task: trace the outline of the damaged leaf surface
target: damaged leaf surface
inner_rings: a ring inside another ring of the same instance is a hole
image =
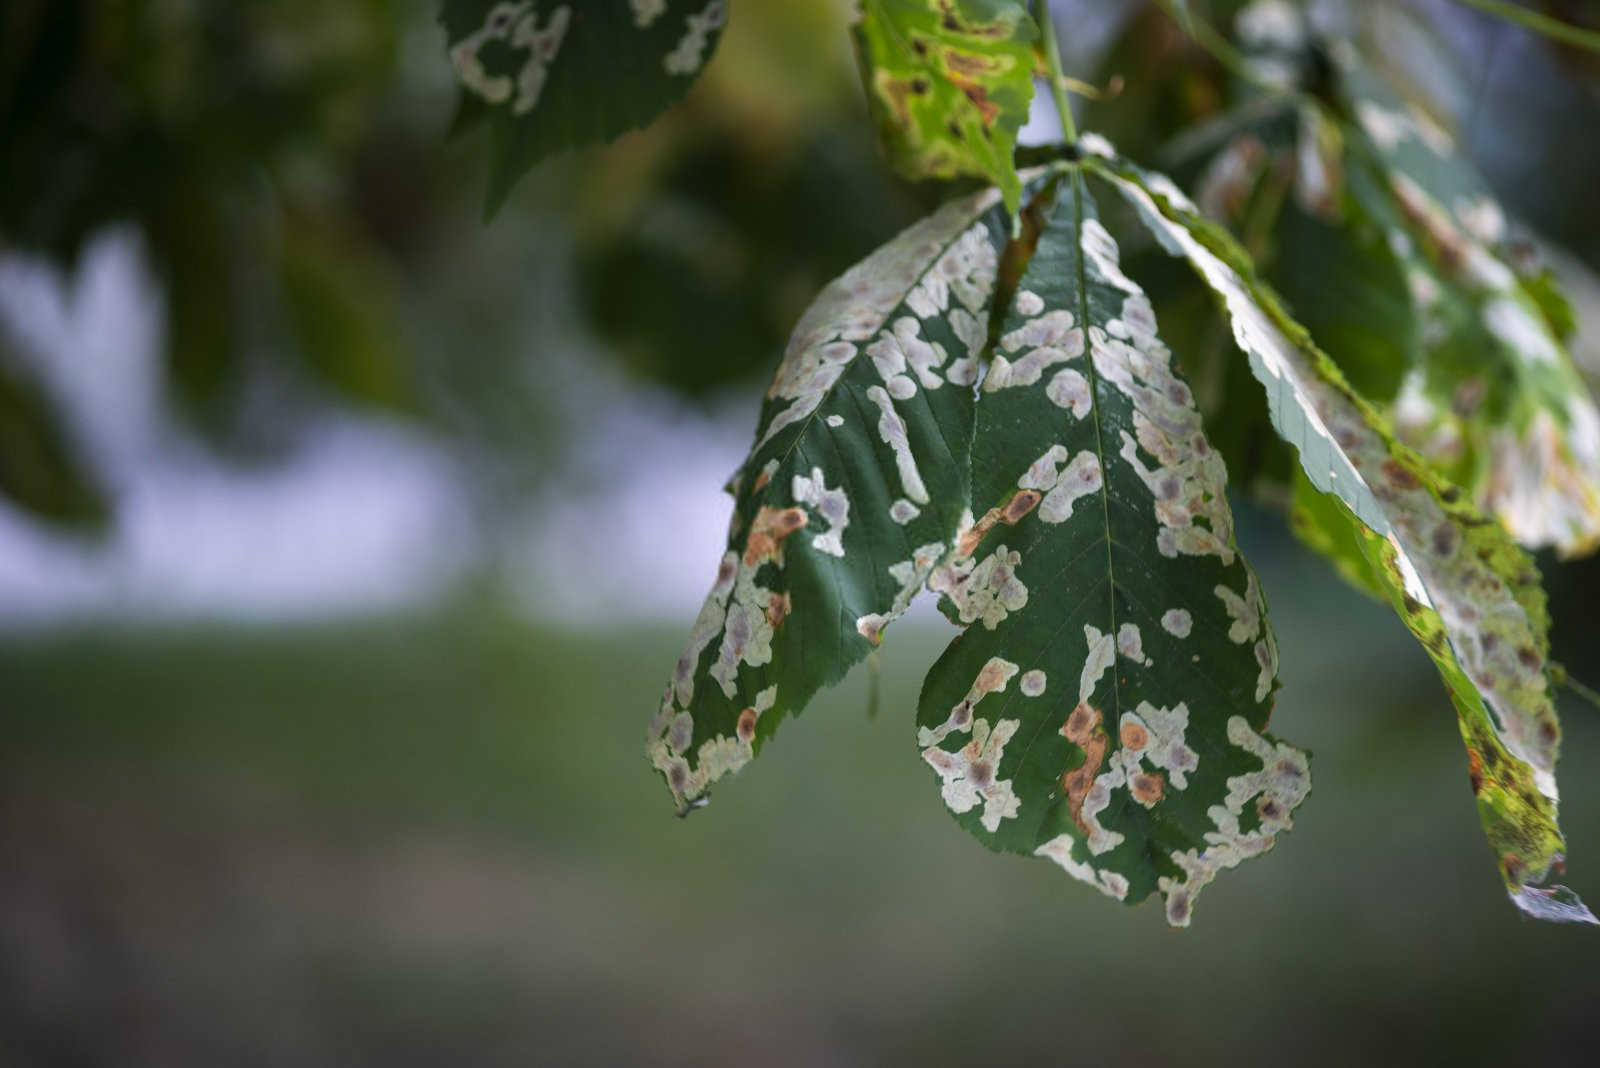
[[[1280,0],[1263,0],[1241,11],[1235,30],[1250,61],[1288,87],[1312,88],[1314,71],[1327,70],[1332,101],[1252,96],[1216,125],[1236,130],[1195,179],[1195,198],[1201,209],[1237,234],[1294,312],[1367,400],[1381,403],[1400,440],[1414,448],[1529,548],[1553,547],[1566,556],[1586,554],[1600,544],[1600,415],[1565,345],[1572,314],[1547,273],[1538,270],[1531,244],[1519,238],[1485,183],[1441,126],[1363,65],[1348,41],[1317,39],[1298,10]],[[1266,200],[1271,217],[1252,218]]]
[[[966,175],[988,178],[999,186],[1013,211],[1018,206],[1021,186],[1012,161],[1018,130],[1027,118],[1033,91],[1033,44],[1039,33],[1023,4],[1010,0],[864,0],[855,36],[869,102],[891,161],[908,178],[949,178]]]
[[[682,810],[699,800],[714,781],[750,760],[781,720],[871,651],[948,552],[968,495],[967,457],[973,428],[973,387],[988,330],[989,306],[1011,220],[993,189],[953,202],[908,230],[829,285],[800,319],[763,406],[755,447],[729,486],[735,501],[728,542],[716,579],[648,732],[647,753]]]
[[[1273,294],[1257,280],[1247,258],[1222,230],[1205,221],[1174,186],[1115,158],[1106,147],[1096,166],[1117,184],[1170,252],[1187,260],[1219,296],[1237,342],[1267,392],[1273,425],[1297,449],[1306,479],[1341,508],[1379,587],[1438,666],[1458,712],[1480,815],[1510,895],[1517,906],[1541,918],[1594,922],[1593,914],[1566,888],[1541,884],[1564,864],[1562,839],[1557,824],[1554,770],[1560,736],[1547,670],[1547,621],[1537,570],[1506,533],[1394,438],[1375,409],[1351,390],[1331,362],[1284,312]]]
[[[1109,896],[1133,904],[1159,892],[1170,924],[1187,926],[1195,895],[1221,871],[1269,849],[1310,787],[1306,754],[1263,735],[1276,686],[1276,651],[1259,585],[1234,544],[1223,460],[1208,444],[1188,385],[1177,372],[1145,293],[1119,266],[1117,243],[1100,220],[1081,173],[1073,169],[1062,180],[1045,229],[1013,299],[978,401],[972,468],[974,512],[964,521],[956,552],[928,581],[965,629],[931,670],[920,700],[918,742],[948,806],[963,826],[993,849],[1045,857]]]
[[[1566,556],[1587,554],[1600,545],[1600,413],[1580,376],[1541,295],[1553,292],[1544,278],[1519,273],[1506,216],[1476,172],[1459,155],[1451,138],[1419,108],[1404,103],[1345,49],[1334,48],[1340,94],[1357,130],[1350,133],[1355,149],[1372,160],[1381,177],[1377,182],[1351,186],[1364,211],[1384,228],[1391,249],[1405,270],[1423,342],[1422,358],[1406,377],[1392,410],[1397,433],[1471,492],[1480,508],[1498,518],[1523,546],[1553,547]]]

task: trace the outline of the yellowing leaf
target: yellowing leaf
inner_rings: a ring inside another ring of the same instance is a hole
[[[879,124],[889,156],[900,171],[909,178],[950,178],[968,174],[988,178],[1000,187],[1011,210],[1018,206],[1021,187],[1012,161],[1017,132],[1027,118],[1033,90],[1033,42],[1039,34],[1023,5],[1013,0],[865,0],[855,33],[869,104]]]

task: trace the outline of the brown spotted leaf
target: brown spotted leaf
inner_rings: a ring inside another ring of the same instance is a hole
[[[964,523],[957,555],[935,570],[929,582],[965,629],[929,673],[919,705],[919,747],[938,777],[944,801],[963,826],[993,849],[1044,857],[1113,898],[1133,904],[1159,892],[1170,924],[1187,926],[1195,897],[1218,873],[1270,848],[1311,786],[1306,755],[1263,734],[1276,688],[1277,653],[1257,580],[1235,546],[1222,457],[1208,445],[1192,394],[1157,332],[1157,317],[1141,287],[1121,271],[1116,241],[1098,216],[1083,173],[1073,169],[1061,179],[1034,257],[1021,278],[979,397],[972,462],[974,512]]]
[[[1010,218],[992,189],[952,203],[909,229],[826,287],[799,321],[765,401],[752,452],[729,486],[735,498],[727,551],[647,737],[647,757],[664,776],[680,811],[699,801],[718,778],[745,765],[772,735],[779,721],[868,654],[949,551],[968,498],[967,455],[972,436],[973,392]]]
[[[1039,33],[1023,4],[1012,0],[864,0],[855,36],[868,99],[892,162],[909,178],[950,178],[965,175],[987,178],[1001,187],[1008,205],[1015,209],[1021,193],[1013,161],[1017,132],[1027,119],[1033,91],[1033,44]]]
[[[1478,512],[1459,489],[1443,480],[1396,440],[1380,414],[1356,393],[1256,276],[1247,257],[1224,231],[1201,218],[1194,206],[1164,177],[1143,173],[1091,139],[1098,154],[1089,164],[1114,182],[1168,252],[1187,260],[1216,294],[1255,375],[1266,389],[1273,426],[1297,451],[1307,480],[1341,509],[1382,591],[1437,664],[1458,712],[1480,815],[1512,900],[1531,915],[1554,920],[1596,922],[1589,910],[1565,887],[1541,885],[1564,866],[1564,844],[1556,821],[1555,765],[1560,734],[1547,672],[1547,620],[1536,568],[1497,523]]]

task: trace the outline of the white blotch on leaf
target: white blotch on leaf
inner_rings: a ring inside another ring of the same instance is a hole
[[[1102,869],[1096,869],[1089,863],[1075,860],[1072,855],[1074,840],[1070,834],[1062,833],[1051,839],[1036,849],[1033,855],[1047,858],[1055,862],[1073,877],[1098,889],[1103,893],[1119,901],[1125,900],[1129,889],[1128,879],[1118,872]]]
[[[981,668],[965,697],[954,706],[945,722],[936,728],[918,727],[918,745],[925,747],[937,746],[950,732],[965,732],[972,729],[974,709],[983,698],[991,693],[1004,691],[1019,669],[1018,665],[999,657],[991,657]]]
[[[1013,790],[1011,780],[996,780],[1005,745],[1020,726],[1020,720],[1000,719],[991,730],[988,720],[979,719],[972,724],[972,738],[963,748],[952,754],[934,744],[923,750],[923,758],[942,778],[942,798],[953,813],[967,813],[983,800],[984,810],[979,822],[990,833],[997,831],[1002,820],[1017,817],[1020,803]]]
[[[827,489],[825,485],[821,468],[813,467],[809,477],[797,475],[792,479],[792,492],[797,503],[811,507],[828,525],[829,529],[812,537],[811,545],[818,550],[841,559],[845,554],[842,536],[848,524],[849,501],[842,488]]]
[[[559,51],[569,25],[571,10],[565,5],[555,8],[546,24],[541,28],[531,0],[513,3],[500,3],[491,8],[480,28],[451,45],[450,56],[462,84],[492,104],[505,103],[516,89],[512,112],[520,116],[532,111],[536,106],[550,66]],[[490,41],[506,41],[512,49],[526,51],[528,55],[514,80],[508,75],[490,75],[478,54]]]
[[[909,228],[826,286],[798,321],[767,397],[791,402],[778,411],[763,430],[755,448],[757,452],[780,432],[809,418],[858,355],[858,345],[877,336],[897,306],[910,300],[908,294],[931,275],[940,272],[952,249],[961,248],[964,263],[970,264],[970,275],[964,278],[960,292],[981,295],[980,309],[993,283],[995,256],[986,226],[972,221],[999,200],[999,191],[989,190],[951,203]],[[949,280],[943,280],[940,291],[948,293]],[[951,326],[956,328],[956,315],[952,311]],[[957,381],[953,366],[950,381]]]
[[[1087,379],[1075,369],[1069,368],[1057,372],[1046,387],[1046,396],[1059,407],[1070,410],[1075,417],[1081,419],[1089,413],[1092,403],[1090,387]]]
[[[725,16],[725,7],[722,0],[711,0],[701,12],[688,14],[684,32],[673,50],[664,57],[663,66],[666,72],[673,75],[691,75],[698,71],[703,62],[703,57],[711,33],[722,26]]]
[[[1014,353],[1026,349],[1026,354],[1013,360],[999,351],[994,354],[988,374],[984,380],[983,389],[987,392],[1032,385],[1038,382],[1044,370],[1052,365],[1077,359],[1084,351],[1083,331],[1074,326],[1074,316],[1068,311],[1056,308],[1001,336],[999,348],[1005,353]]]
[[[1012,612],[1021,610],[1028,602],[1028,589],[1015,574],[1022,555],[1002,544],[975,566],[971,558],[959,558],[934,572],[929,585],[932,592],[945,594],[956,607],[963,625],[980,621],[991,631]]]
[[[666,11],[666,0],[629,0],[634,16],[635,27],[642,29],[647,28]]]
[[[1084,496],[1099,491],[1102,485],[1102,473],[1098,458],[1089,449],[1082,450],[1058,472],[1057,468],[1068,457],[1067,449],[1056,444],[1031,465],[1018,482],[1018,488],[1036,490],[1044,494],[1037,513],[1041,521],[1053,524],[1063,522],[1072,516],[1075,502]]]
[[[1137,625],[1132,623],[1122,623],[1117,632],[1117,650],[1122,657],[1135,663],[1147,666],[1153,664],[1153,660],[1144,653],[1141,633]]]
[[[1216,830],[1205,833],[1205,850],[1174,851],[1170,858],[1183,871],[1183,879],[1161,876],[1157,885],[1165,897],[1168,922],[1175,926],[1189,926],[1194,897],[1222,871],[1271,849],[1277,834],[1292,827],[1292,813],[1310,791],[1310,775],[1306,754],[1290,746],[1268,741],[1256,733],[1242,716],[1232,716],[1227,723],[1228,741],[1262,761],[1259,771],[1228,778],[1225,802],[1207,809]],[[1257,825],[1254,831],[1243,831],[1240,818],[1252,801]]]
[[[866,391],[868,397],[880,410],[878,429],[881,438],[893,451],[897,469],[906,497],[919,504],[929,503],[930,497],[921,477],[916,459],[912,451],[907,433],[906,424],[895,409],[890,396],[882,386],[872,386]]]
[[[1092,625],[1086,623],[1083,628],[1088,647],[1088,654],[1080,676],[1079,703],[1088,701],[1104,672],[1114,664],[1116,653],[1114,635],[1104,634]]]

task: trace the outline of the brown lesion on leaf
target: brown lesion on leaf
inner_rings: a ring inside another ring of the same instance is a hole
[[[751,742],[754,738],[757,713],[754,707],[746,707],[739,715],[736,726],[736,732],[740,741],[747,743]]]
[[[1101,712],[1086,702],[1080,702],[1068,716],[1059,733],[1083,751],[1084,759],[1080,765],[1065,772],[1061,781],[1068,805],[1069,812],[1075,824],[1086,834],[1092,835],[1093,831],[1083,822],[1081,814],[1084,802],[1105,759],[1108,743],[1105,733],[1100,729],[1103,718]]]
[[[956,556],[961,557],[971,557],[986,535],[1002,517],[1002,510],[998,507],[993,507],[986,512],[974,525],[959,537],[956,548]]]
[[[787,591],[780,593],[772,593],[765,613],[769,623],[774,627],[779,626],[791,611],[792,607],[791,594]]]
[[[1539,722],[1538,732],[1542,743],[1547,747],[1554,747],[1559,740],[1559,730],[1553,718],[1544,718]]]
[[[877,93],[887,106],[897,125],[907,130],[914,130],[914,124],[907,98],[913,93],[913,85],[911,81],[895,75],[885,68],[879,68],[874,75],[874,85]]]
[[[1014,32],[1014,27],[1004,20],[985,23],[963,19],[957,12],[957,6],[954,0],[937,0],[931,6],[941,14],[941,27],[948,32],[971,37],[986,37],[998,40],[1008,37]]]
[[[763,505],[756,514],[746,541],[743,562],[746,567],[754,567],[766,561],[781,557],[782,541],[808,524],[808,516],[803,509],[796,507],[777,509]]]
[[[1394,458],[1390,458],[1383,461],[1380,467],[1381,472],[1389,484],[1397,490],[1412,490],[1420,487],[1420,481],[1413,472]]]
[[[987,93],[981,85],[954,75],[949,75],[950,80],[963,94],[968,101],[975,107],[984,126],[992,126],[999,119],[1000,107],[989,99]]]
[[[1149,735],[1147,729],[1142,725],[1130,719],[1122,723],[1119,733],[1121,743],[1124,748],[1131,750],[1143,750],[1149,744]]]
[[[960,86],[966,80],[996,76],[1010,67],[1009,57],[996,57],[973,53],[954,48],[945,48],[940,56],[944,68]]]
[[[1165,779],[1160,773],[1150,774],[1136,771],[1129,779],[1130,790],[1135,799],[1144,805],[1151,805],[1161,800],[1164,795]]]
[[[1477,750],[1468,747],[1469,777],[1474,797],[1482,792],[1485,780],[1483,759]]]
[[[1002,510],[1000,519],[1008,525],[1014,525],[1031,512],[1038,504],[1043,496],[1038,490],[1026,489],[1016,493]]]

